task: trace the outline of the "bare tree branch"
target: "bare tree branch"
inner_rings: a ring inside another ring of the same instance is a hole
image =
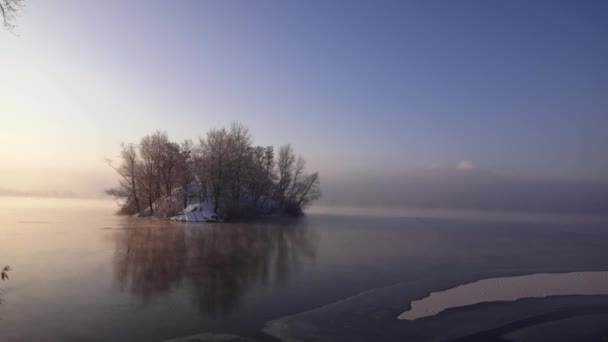
[[[20,10],[24,5],[24,0],[0,0],[0,14],[2,15],[3,23],[4,28],[12,32],[12,31],[16,26],[15,22],[17,15]]]

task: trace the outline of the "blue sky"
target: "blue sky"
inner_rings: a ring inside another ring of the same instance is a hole
[[[17,36],[0,31],[1,61],[13,68],[9,75],[17,82],[3,82],[2,93],[13,95],[2,113],[7,141],[30,140],[28,153],[4,151],[4,165],[15,170],[28,169],[41,158],[48,158],[48,168],[79,168],[86,173],[101,167],[103,158],[117,152],[120,141],[134,141],[156,129],[166,130],[173,139],[195,138],[213,127],[241,121],[249,126],[259,144],[292,143],[309,161],[310,166],[330,178],[353,172],[377,173],[440,167],[453,168],[464,159],[476,168],[513,171],[519,174],[570,179],[608,179],[608,3],[604,1],[174,1],[53,1],[29,0],[18,22]],[[32,133],[31,126],[37,123],[61,134]],[[46,106],[41,104],[47,94],[54,94]],[[32,97],[14,100],[30,92]],[[39,137],[46,136],[43,149]]]

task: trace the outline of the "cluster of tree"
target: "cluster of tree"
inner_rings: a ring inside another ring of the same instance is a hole
[[[138,144],[121,144],[120,163],[115,166],[110,159],[107,163],[114,168],[120,176],[120,181],[117,187],[106,191],[111,195],[122,200],[124,213],[130,214],[143,212],[157,216],[169,216],[188,205],[188,193],[197,188],[201,201],[210,201],[215,212],[227,218],[241,216],[258,214],[269,208],[285,213],[297,215],[309,204],[320,197],[319,180],[318,173],[305,174],[305,159],[296,156],[291,145],[280,146],[276,157],[273,146],[254,146],[248,128],[240,123],[233,123],[230,128],[212,129],[196,143],[191,140],[187,140],[180,144],[170,141],[166,133],[158,131],[141,139]],[[178,206],[173,206],[167,211],[159,203],[163,201],[175,201],[176,192],[183,195]]]

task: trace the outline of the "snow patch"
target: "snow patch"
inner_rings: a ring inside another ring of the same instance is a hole
[[[209,201],[204,201],[191,204],[186,207],[181,214],[169,218],[173,221],[188,222],[215,222],[220,220],[218,216],[213,209],[213,204]]]

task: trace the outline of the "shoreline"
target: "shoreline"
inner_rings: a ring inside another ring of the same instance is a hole
[[[306,311],[286,316],[267,322],[262,331],[282,341],[330,341],[332,336],[339,336],[351,341],[385,340],[389,337],[403,339],[411,338],[417,341],[448,341],[495,330],[515,321],[546,314],[556,307],[572,306],[577,307],[588,305],[597,302],[597,307],[608,309],[608,295],[585,295],[553,296],[541,298],[527,298],[503,302],[487,302],[449,309],[437,315],[412,321],[400,320],[396,317],[416,300],[422,299],[434,292],[444,291],[481,280],[509,276],[515,277],[541,273],[553,274],[575,272],[608,272],[608,265],[583,268],[543,268],[482,272],[449,276],[450,280],[446,285],[444,276],[439,279],[426,278],[368,290],[332,303]],[[523,318],[518,307],[523,303],[531,313]],[[505,309],[504,305],[515,307],[499,315]]]

